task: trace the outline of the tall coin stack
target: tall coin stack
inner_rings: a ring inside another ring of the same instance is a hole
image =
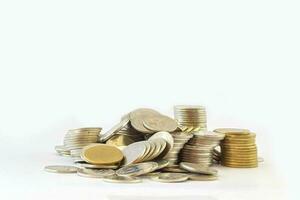
[[[103,128],[96,127],[92,127],[94,128],[85,128],[73,129],[68,131],[64,138],[64,145],[66,149],[66,150],[70,151],[71,157],[77,158],[81,156],[80,155],[82,148],[92,143],[97,143],[98,141],[98,136],[100,133],[102,129]]]
[[[255,141],[256,134],[249,131],[245,129],[230,129],[216,129],[215,132],[222,133],[226,135],[224,140],[221,143],[221,164],[228,167],[239,168],[253,168],[258,166],[257,147]]]
[[[194,137],[192,138],[186,143],[181,151],[180,157],[182,162],[185,162],[196,163],[202,166],[210,166],[213,162],[214,155],[213,152],[214,148],[219,145],[221,140],[223,140],[225,135],[223,134],[212,132],[196,132],[195,134],[194,132]]]
[[[179,161],[179,154],[181,150],[187,141],[193,137],[193,136],[194,135],[183,132],[174,132],[170,134],[172,135],[174,140],[174,144],[173,147],[165,157],[164,159],[168,160],[169,162],[168,168],[169,167],[177,166]]]
[[[174,116],[183,131],[188,132],[206,131],[207,129],[206,109],[202,106],[196,106],[180,105],[176,105],[178,106],[174,106]]]

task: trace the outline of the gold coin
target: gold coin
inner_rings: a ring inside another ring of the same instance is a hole
[[[129,146],[127,145],[131,144],[135,142],[130,136],[125,135],[121,135],[117,134],[117,135],[112,136],[112,138],[110,138],[110,139],[106,141],[106,144],[117,146]]]
[[[177,122],[171,118],[166,116],[161,115],[157,115],[155,116],[144,118],[143,123],[144,127],[149,130],[156,132],[163,131],[171,132],[175,131],[178,126]]]
[[[105,144],[91,144],[93,145],[89,145],[83,148],[81,155],[81,158],[85,161],[92,164],[112,164],[120,162],[123,158],[123,155],[121,151],[117,148],[113,146]]]

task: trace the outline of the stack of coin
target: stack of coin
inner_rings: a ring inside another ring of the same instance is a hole
[[[200,164],[202,166],[210,166],[213,162],[213,149],[217,146],[218,146],[221,140],[224,139],[224,134],[217,133],[213,132],[198,132],[194,133],[194,137],[186,143],[181,151],[180,156],[182,162],[187,162]]]
[[[188,132],[206,131],[207,129],[206,109],[202,106],[196,106],[180,105],[176,105],[178,106],[174,106],[174,116],[183,131]]]
[[[223,133],[226,135],[224,140],[221,143],[221,164],[228,167],[239,168],[253,168],[258,166],[257,149],[255,141],[256,134],[249,131],[245,129],[233,129],[225,128],[223,129],[216,129],[215,132],[219,133]]]
[[[171,133],[172,137],[173,135],[174,143],[173,147],[166,156],[165,159],[169,161],[169,163],[168,167],[170,167],[177,166],[179,161],[179,154],[181,150],[187,141],[193,137],[193,136],[194,135],[183,132],[175,132]]]
[[[76,157],[74,158],[80,157],[80,155],[82,148],[92,143],[97,143],[98,141],[98,136],[102,129],[98,127],[93,127],[95,128],[85,128],[73,129],[68,131],[64,138],[64,146],[66,149],[66,150],[70,151],[71,157]]]

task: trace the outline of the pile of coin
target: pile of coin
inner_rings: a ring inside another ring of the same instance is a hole
[[[195,136],[186,143],[181,151],[180,156],[181,161],[200,164],[202,166],[210,166],[213,162],[213,151],[215,147],[219,145],[221,140],[224,139],[224,134],[212,132],[197,132],[193,134]]]
[[[255,141],[256,134],[250,131],[245,129],[240,129],[224,128],[222,129],[216,129],[214,132],[226,134],[225,139],[221,143],[221,164],[228,167],[239,168],[253,168],[258,166],[257,147]]]
[[[68,131],[64,138],[64,146],[67,151],[71,151],[70,152],[71,157],[77,158],[81,156],[80,155],[82,148],[92,143],[97,143],[98,141],[98,137],[102,129],[103,128],[97,127],[93,127],[91,128],[85,128],[73,129]]]
[[[169,161],[169,163],[168,167],[174,167],[178,166],[179,158],[179,154],[181,150],[187,141],[193,137],[193,135],[188,133],[182,132],[173,132],[171,134],[174,140],[174,143],[173,147],[165,157],[165,159]]]
[[[178,106],[174,106],[174,116],[183,131],[187,132],[206,131],[207,129],[207,122],[206,111],[205,107],[201,106],[194,106],[180,105],[176,105]]]

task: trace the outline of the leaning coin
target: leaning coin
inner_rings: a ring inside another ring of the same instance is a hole
[[[107,176],[102,179],[102,180],[106,182],[119,183],[138,183],[142,181],[140,178],[128,176],[120,176],[114,175],[112,176]]]
[[[157,161],[158,166],[156,170],[157,170],[167,167],[169,165],[169,161],[167,160],[163,160],[165,159]]]
[[[187,180],[188,180],[189,176],[187,174],[179,173],[161,173],[157,176],[150,177],[152,178],[150,179],[156,181],[161,182],[168,183],[183,182]]]
[[[116,125],[110,129],[110,130],[105,133],[100,135],[100,142],[105,142],[117,133],[123,128],[127,126],[129,122],[129,118],[124,118],[123,120]]]
[[[192,163],[186,162],[182,162],[179,164],[180,168],[181,168],[188,171],[193,173],[197,173],[211,175],[215,175],[219,172],[217,170],[206,166],[202,166],[199,164]]]
[[[91,178],[102,178],[108,176],[114,175],[115,174],[114,170],[110,169],[93,169],[82,168],[78,169],[77,173],[79,176]]]
[[[194,174],[192,173],[188,175],[188,176],[190,180],[199,181],[210,181],[217,180],[218,178],[217,176],[213,175],[208,175]]]
[[[155,162],[143,162],[145,163],[140,163],[128,165],[121,168],[116,171],[116,174],[119,176],[138,176],[140,175],[149,173],[156,170],[158,166],[159,165]]]
[[[50,165],[52,166],[47,166],[43,169],[48,172],[59,173],[76,173],[78,169],[77,167],[72,166],[56,165]]]

